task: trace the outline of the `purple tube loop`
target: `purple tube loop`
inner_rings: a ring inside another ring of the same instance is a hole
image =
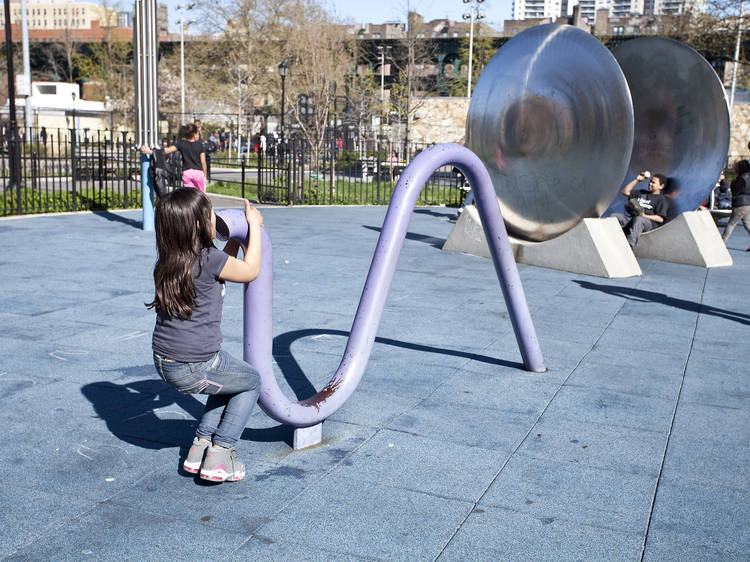
[[[480,159],[467,148],[454,144],[440,144],[421,152],[404,171],[395,188],[384,222],[340,365],[328,384],[315,395],[299,402],[290,400],[280,389],[274,377],[272,363],[272,246],[264,228],[262,232],[262,262],[260,274],[256,280],[246,285],[244,297],[244,359],[259,371],[262,381],[259,401],[263,409],[273,418],[282,423],[298,427],[312,426],[326,419],[342,406],[355,390],[363,374],[373,346],[388,292],[406,235],[410,218],[421,190],[434,171],[445,164],[455,166],[463,172],[475,192],[477,206],[526,370],[540,372],[546,370],[508,237],[489,174]],[[221,239],[233,238],[245,244],[248,234],[244,212],[230,209],[217,211],[217,230]]]

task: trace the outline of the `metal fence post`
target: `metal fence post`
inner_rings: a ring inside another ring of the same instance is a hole
[[[243,199],[245,199],[245,185],[246,161],[246,157],[244,154],[241,159],[241,194]],[[260,191],[258,195],[260,201]]]
[[[257,176],[258,196],[260,200],[260,195],[263,189],[262,180],[262,162],[263,164],[262,152],[259,147],[257,154]]]
[[[330,189],[328,193],[328,204],[333,206],[333,193],[337,190],[335,189],[336,181],[336,139],[331,139],[331,185]]]
[[[73,202],[72,203],[73,211],[77,211],[77,189],[76,184],[77,180],[76,157],[76,145],[75,130],[70,128],[70,154],[71,180],[72,186],[71,184]]]
[[[382,157],[381,153],[382,143],[382,139],[378,136],[376,149],[377,151],[376,174],[377,204],[381,204],[381,165]]]
[[[288,159],[284,163],[284,173],[286,177],[287,192],[288,204],[292,205],[292,171]]]
[[[123,165],[126,166],[127,173],[128,179],[124,183],[125,187],[124,202],[124,206],[126,209],[129,208],[129,201],[130,185],[128,182],[130,179],[130,169],[133,164],[132,160],[129,156],[128,152],[126,148],[126,137],[127,133],[123,130],[122,137],[120,142],[120,146],[122,157]],[[113,139],[114,142],[114,136]]]

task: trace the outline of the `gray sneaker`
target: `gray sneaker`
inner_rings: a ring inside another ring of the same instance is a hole
[[[193,443],[183,464],[183,469],[187,472],[194,474],[198,473],[203,463],[204,456],[206,451],[211,444],[210,441],[196,437],[194,437]]]
[[[235,460],[235,450],[217,446],[211,446],[207,452],[206,457],[200,472],[200,478],[211,481],[217,482],[232,481],[241,481],[245,476],[245,465]]]

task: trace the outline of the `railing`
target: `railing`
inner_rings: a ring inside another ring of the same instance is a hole
[[[10,165],[6,138],[2,140],[0,158],[0,178],[2,182],[0,213],[4,215],[117,208],[140,207],[140,173],[139,154],[133,148],[132,134],[124,132],[97,131],[93,132],[70,129],[35,130],[32,143],[22,142],[20,146],[20,184],[10,186]]]
[[[225,151],[208,154],[210,192],[235,195],[264,203],[325,205],[366,204],[382,205],[388,203],[401,173],[411,160],[427,146],[414,144],[395,150],[392,144],[373,140],[360,143],[351,150],[346,150],[334,141],[325,143],[316,154],[306,142],[295,139],[280,146],[270,146],[267,151],[243,153],[239,158],[229,158]],[[10,166],[6,139],[0,138],[1,215],[141,207],[140,153],[135,149],[132,133],[67,129],[34,130],[32,142],[20,142],[20,183],[10,185]],[[459,206],[465,196],[463,175],[456,168],[444,167],[432,174],[416,204]],[[181,185],[180,160],[177,155],[171,188]]]
[[[328,143],[315,155],[313,150],[303,142],[293,141],[282,147],[270,147],[268,151],[244,153],[234,158],[227,158],[222,152],[211,155],[210,181],[215,182],[213,190],[224,189],[230,194],[234,188],[237,195],[266,203],[328,205],[353,204],[387,204],[403,169],[426,145],[412,144],[399,156],[394,155],[389,144],[371,141],[359,151],[345,150],[334,143]],[[447,166],[436,171],[430,178],[418,201],[419,205],[460,205],[465,195],[465,179],[457,169]]]

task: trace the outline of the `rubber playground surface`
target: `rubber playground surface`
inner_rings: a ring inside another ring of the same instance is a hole
[[[526,373],[491,261],[440,250],[452,227],[453,208],[418,208],[413,215],[372,354],[359,387],[345,405],[323,424],[323,443],[305,450],[291,449],[292,431],[256,409],[237,449],[248,475],[240,483],[209,484],[180,469],[202,405],[196,397],[178,394],[160,381],[152,365],[150,340],[154,317],[142,304],[153,297],[154,234],[141,230],[141,211],[42,216],[0,220],[0,397],[5,443],[0,460],[0,558],[36,560],[548,560],[747,560],[750,549],[750,398],[748,369],[750,322],[750,237],[739,227],[727,243],[735,265],[715,270],[640,259],[641,278],[605,279],[522,265],[519,270],[548,371]],[[280,387],[302,400],[324,386],[339,365],[385,213],[384,207],[299,207],[261,209],[274,247],[274,366]],[[242,287],[227,284],[223,321],[224,349],[242,355]]]

